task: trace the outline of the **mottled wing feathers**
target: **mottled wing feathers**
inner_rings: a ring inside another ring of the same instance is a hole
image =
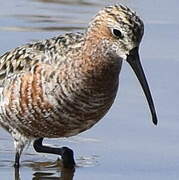
[[[35,64],[40,63],[45,63],[49,64],[56,63],[62,59],[64,60],[63,56],[67,54],[69,48],[73,48],[73,46],[77,40],[82,41],[83,34],[81,33],[72,33],[61,36],[60,36],[45,40],[27,44],[23,46],[17,48],[13,50],[6,53],[0,57],[0,85],[3,85],[2,84],[5,79],[10,77],[15,74],[25,71],[29,71],[33,68]]]
[[[38,57],[40,54],[42,57],[42,52],[32,47],[32,44],[28,44],[28,45],[17,48],[7,53],[0,57],[0,81],[1,81],[7,78],[13,74],[21,71],[25,71],[30,70],[32,66],[40,60]]]

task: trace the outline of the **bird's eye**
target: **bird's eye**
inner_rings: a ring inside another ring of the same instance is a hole
[[[120,30],[116,29],[112,29],[112,32],[115,37],[118,38],[122,39],[123,37],[123,36]]]

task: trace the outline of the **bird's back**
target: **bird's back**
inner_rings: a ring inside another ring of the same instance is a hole
[[[35,42],[34,43],[30,43],[7,52],[4,55],[0,56],[0,85],[3,85],[4,81],[5,80],[6,80],[10,77],[19,73],[24,72],[31,71],[31,70],[37,63],[54,64],[59,63],[66,60],[68,57],[69,50],[75,49],[76,52],[76,47],[77,45],[82,43],[84,39],[83,38],[83,34],[81,33],[70,33],[64,35],[58,36],[53,38]]]

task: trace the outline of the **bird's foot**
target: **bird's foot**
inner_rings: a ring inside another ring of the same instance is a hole
[[[62,150],[61,154],[63,166],[65,168],[71,169],[75,168],[75,162],[73,152],[70,148],[66,147],[62,147],[61,150]]]

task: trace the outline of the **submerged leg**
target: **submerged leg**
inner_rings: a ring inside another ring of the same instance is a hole
[[[75,164],[74,158],[73,155],[73,151],[67,147],[57,148],[53,147],[45,146],[42,144],[43,138],[38,138],[40,139],[35,140],[33,146],[36,151],[42,153],[47,153],[56,154],[61,156],[63,161],[63,166],[66,168],[70,168],[70,169],[74,168]]]
[[[17,180],[21,180],[20,175],[19,168],[14,168],[14,179]]]

